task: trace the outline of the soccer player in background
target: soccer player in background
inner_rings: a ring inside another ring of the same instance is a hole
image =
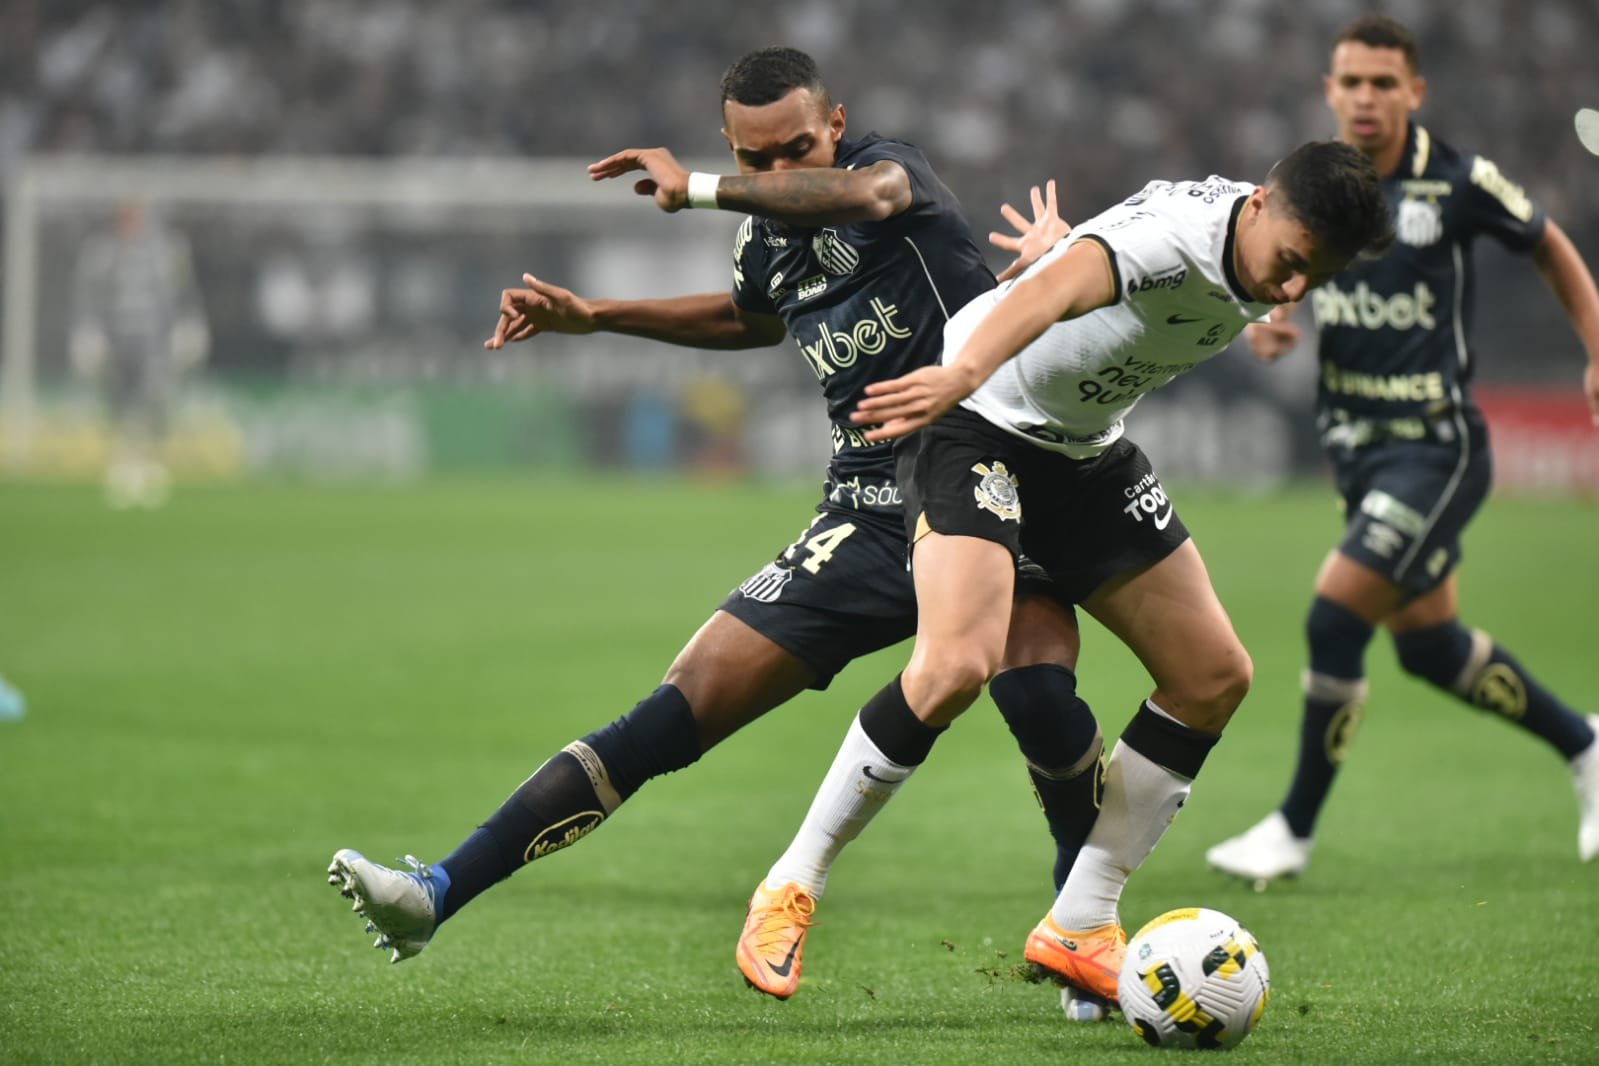
[[[1446,145],[1410,119],[1425,97],[1416,40],[1404,26],[1385,16],[1356,20],[1335,41],[1324,89],[1342,139],[1375,163],[1397,223],[1397,242],[1382,259],[1358,263],[1311,297],[1319,338],[1318,426],[1346,511],[1345,534],[1319,571],[1306,627],[1309,649],[1298,760],[1287,797],[1263,822],[1207,851],[1207,861],[1218,869],[1260,882],[1306,870],[1315,825],[1360,719],[1367,692],[1363,657],[1377,625],[1389,629],[1402,669],[1470,705],[1499,716],[1555,748],[1573,773],[1580,806],[1579,855],[1584,862],[1599,854],[1599,717],[1580,715],[1543,687],[1513,655],[1484,631],[1465,627],[1458,616],[1460,535],[1489,492],[1491,468],[1486,426],[1467,389],[1474,362],[1465,331],[1475,296],[1470,243],[1484,234],[1531,258],[1569,315],[1588,355],[1583,389],[1599,423],[1599,296],[1587,267],[1563,231],[1487,159]],[[1300,330],[1279,311],[1274,322],[1249,329],[1251,343],[1263,358],[1274,359],[1296,346]]]
[[[347,849],[336,853],[329,880],[355,899],[395,962],[419,953],[442,922],[522,865],[581,840],[652,777],[688,766],[719,741],[807,688],[823,689],[848,661],[908,638],[915,629],[915,595],[907,569],[904,524],[889,444],[873,442],[847,418],[870,384],[936,362],[948,313],[995,286],[955,199],[914,146],[882,137],[845,138],[845,108],[831,101],[808,55],[775,47],[748,54],[731,66],[720,83],[724,131],[740,175],[688,174],[665,149],[625,150],[589,168],[596,181],[646,169],[638,188],[668,211],[717,208],[750,213],[735,238],[733,291],[643,301],[590,300],[528,275],[525,289],[506,291],[491,349],[544,332],[617,332],[695,347],[738,349],[772,346],[791,335],[821,385],[832,420],[833,452],[822,502],[798,539],[730,595],[676,657],[660,686],[621,718],[554,753],[442,862],[393,871]],[[1008,649],[993,694],[1024,755],[1056,844],[1057,885],[1094,818],[1101,740],[1093,714],[1074,690],[1078,637],[1073,610],[1042,579],[1022,574],[1015,608],[1019,638]],[[1041,228],[1007,244],[1036,258],[1064,226],[1034,193]],[[802,970],[798,961],[757,975],[763,991],[786,997]],[[793,891],[770,901],[800,923],[808,920],[813,898]]]
[[[1365,156],[1338,142],[1313,142],[1285,156],[1260,187],[1213,176],[1202,182],[1158,182],[1078,227],[1012,282],[972,300],[946,326],[943,363],[870,387],[855,416],[873,442],[899,437],[896,453],[920,614],[911,661],[858,714],[797,835],[756,892],[738,948],[741,965],[797,961],[808,929],[765,902],[795,890],[817,897],[841,848],[923,762],[938,736],[1000,671],[1011,617],[1011,575],[1022,552],[1138,656],[1156,684],[1109,757],[1099,815],[1050,911],[1028,937],[1024,956],[1082,989],[1114,1001],[1126,941],[1117,906],[1127,878],[1151,852],[1185,800],[1206,756],[1250,685],[1252,665],[1211,585],[1203,561],[1141,449],[1124,435],[1123,419],[1143,395],[1207,361],[1274,305],[1298,298],[1392,235],[1376,172]]]
[[[210,335],[187,241],[177,230],[153,217],[144,203],[133,198],[120,204],[110,232],[93,234],[83,244],[76,266],[76,301],[69,339],[69,353],[76,371],[102,388],[110,438],[105,475],[106,501],[115,508],[161,506],[170,494],[171,476],[161,456],[184,372],[203,361],[209,350]]]

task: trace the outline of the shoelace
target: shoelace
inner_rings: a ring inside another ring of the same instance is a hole
[[[798,926],[801,932],[814,924],[815,899],[792,886],[787,886],[776,903],[764,908],[766,913],[761,917],[756,936],[757,947],[763,952],[774,944],[781,944],[791,938],[793,926]]]
[[[432,871],[430,866],[417,858],[414,855],[408,854],[403,857],[402,861],[411,867],[416,876],[425,880],[432,879]]]

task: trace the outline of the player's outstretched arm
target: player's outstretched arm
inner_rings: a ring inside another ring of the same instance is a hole
[[[1580,254],[1562,229],[1550,220],[1546,222],[1544,235],[1534,252],[1534,260],[1541,274],[1566,310],[1586,350],[1588,361],[1583,380],[1585,394],[1595,425],[1599,425],[1599,293],[1592,275]]]
[[[739,310],[728,292],[710,293],[652,300],[590,300],[528,274],[522,275],[526,288],[502,290],[495,333],[483,343],[486,349],[496,350],[543,333],[585,334],[607,332],[638,336],[684,346],[721,349],[741,349],[774,345],[787,334],[780,318]]]
[[[885,160],[857,170],[819,167],[735,175],[689,174],[665,148],[626,149],[589,166],[589,173],[595,181],[643,170],[648,176],[634,183],[637,194],[651,196],[662,210],[673,213],[688,207],[713,208],[755,215],[798,226],[810,227],[884,220],[909,208],[914,201],[909,176],[899,164]]]
[[[1036,185],[1029,190],[1034,219],[1030,222],[1009,203],[1001,204],[1000,213],[1016,232],[1012,235],[993,230],[989,234],[989,242],[1017,257],[996,277],[999,282],[1004,282],[1021,274],[1055,244],[1071,232],[1071,226],[1059,215],[1056,182],[1052,178],[1046,184],[1044,192]]]
[[[978,388],[990,375],[1057,321],[1078,317],[1113,302],[1117,288],[1103,247],[1097,241],[1084,241],[1068,249],[1037,274],[1019,281],[990,311],[958,352],[946,364],[919,369],[896,379],[866,386],[866,395],[850,418],[855,424],[877,426],[865,435],[873,443],[900,437],[931,424]]]

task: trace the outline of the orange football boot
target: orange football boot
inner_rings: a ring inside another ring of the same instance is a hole
[[[1025,958],[1061,977],[1078,988],[1117,1004],[1119,977],[1126,951],[1127,935],[1120,924],[1114,923],[1084,932],[1063,930],[1047,913],[1026,939]]]
[[[786,883],[775,889],[768,888],[763,880],[753,894],[736,951],[738,965],[750,987],[780,999],[786,999],[796,991],[801,975],[803,946],[809,927],[814,924],[815,898],[797,884]]]

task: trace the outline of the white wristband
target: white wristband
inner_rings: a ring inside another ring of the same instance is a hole
[[[714,209],[718,208],[717,191],[720,180],[720,175],[703,172],[691,172],[688,179],[687,200],[689,208]]]

